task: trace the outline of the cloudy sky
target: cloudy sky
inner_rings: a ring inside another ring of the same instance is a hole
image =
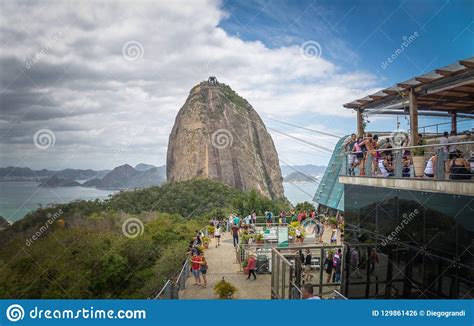
[[[327,164],[328,154],[271,130],[279,130],[296,137],[330,148],[338,139],[284,124],[280,121],[337,135],[351,133],[355,125],[353,113],[342,108],[343,104],[409,78],[473,55],[473,6],[471,1],[361,1],[357,2],[311,1],[144,1],[129,1],[2,1],[0,8],[1,67],[0,114],[0,167],[9,165],[51,169],[76,168],[109,169],[124,163],[135,164],[142,162],[158,165],[165,164],[168,138],[176,114],[194,85],[212,75],[230,86],[251,103],[269,127],[282,162],[292,164]],[[382,64],[406,39],[416,33],[416,39],[388,67]],[[394,130],[396,126],[394,118],[371,118],[370,128]],[[401,128],[406,128],[407,120],[401,117]],[[422,120],[421,125],[434,122]]]

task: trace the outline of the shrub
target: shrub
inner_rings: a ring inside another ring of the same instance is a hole
[[[230,283],[224,280],[224,277],[222,280],[217,283],[214,287],[214,293],[219,296],[220,299],[231,299],[236,291],[237,291],[237,288],[235,287]]]

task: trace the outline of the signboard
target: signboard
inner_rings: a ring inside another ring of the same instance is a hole
[[[286,226],[279,226],[278,229],[278,246],[281,247],[288,247],[288,242],[289,238],[288,231],[288,227]]]

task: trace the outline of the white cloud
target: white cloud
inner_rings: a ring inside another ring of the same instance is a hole
[[[351,117],[351,112],[342,108],[342,104],[374,90],[374,77],[362,72],[345,72],[335,63],[322,58],[307,58],[301,55],[298,45],[270,49],[261,42],[247,42],[227,33],[217,24],[228,15],[217,1],[137,1],[49,2],[27,3],[26,7],[16,1],[1,3],[0,32],[3,47],[0,57],[2,68],[7,72],[2,78],[2,111],[0,117],[1,147],[7,146],[10,154],[2,158],[0,165],[15,164],[19,156],[24,158],[24,166],[58,168],[64,164],[58,156],[69,157],[67,162],[71,167],[110,168],[117,164],[146,162],[157,164],[165,164],[167,139],[177,112],[184,102],[191,87],[213,74],[249,100],[259,113],[279,119],[328,116]],[[55,132],[57,140],[53,151],[40,153],[29,140],[36,130],[47,127]],[[123,44],[132,40],[140,43],[143,48],[142,59],[135,61],[125,60],[122,54]],[[274,136],[277,148],[284,153],[294,147],[286,138]],[[127,143],[118,160],[110,155]],[[25,64],[35,56],[37,60],[27,69]],[[132,137],[133,131],[144,126],[143,132]],[[35,103],[41,98],[48,103],[38,107]]]

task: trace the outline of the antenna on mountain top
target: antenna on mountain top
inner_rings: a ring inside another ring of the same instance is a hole
[[[207,79],[209,80],[207,81],[209,85],[218,85],[218,82],[216,77],[215,76],[211,76]]]

